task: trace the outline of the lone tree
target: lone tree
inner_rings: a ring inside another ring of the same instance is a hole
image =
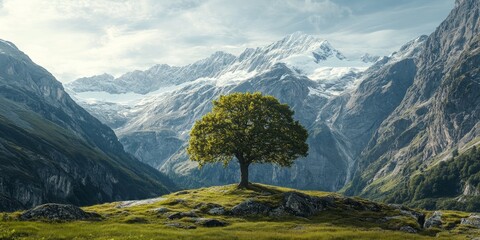
[[[301,124],[293,119],[294,112],[286,104],[282,104],[272,96],[264,96],[260,92],[254,93],[235,93],[223,96],[213,102],[213,107],[212,111],[203,116],[201,120],[196,121],[190,134],[190,139],[187,151],[190,156],[191,160],[198,161],[201,167],[207,163],[222,162],[225,166],[235,157],[239,162],[241,174],[241,181],[238,186],[242,188],[247,188],[249,184],[248,179],[248,171],[250,163],[273,163],[283,166],[291,166],[294,160],[301,156],[308,156],[308,146],[306,142],[308,134]]]

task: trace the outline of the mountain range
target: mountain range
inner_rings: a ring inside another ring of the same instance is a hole
[[[331,99],[353,89],[375,57],[365,55],[361,59],[349,60],[326,40],[300,33],[295,33],[267,46],[254,49],[247,49],[237,57],[226,53],[218,52],[207,58],[183,67],[168,67],[185,73],[192,72],[188,76],[202,76],[194,80],[183,78],[165,80],[165,74],[151,74],[164,65],[157,65],[145,71],[135,71],[110,80],[115,85],[126,86],[125,81],[146,82],[156,79],[157,83],[149,85],[151,89],[140,91],[136,88],[129,89],[130,92],[112,91],[110,87],[101,89],[95,81],[102,81],[101,76],[79,79],[67,85],[67,89],[80,104],[105,123],[115,129],[126,150],[142,161],[160,170],[185,187],[231,183],[237,181],[236,166],[231,166],[225,170],[219,166],[207,167],[200,171],[195,163],[189,161],[185,153],[185,144],[188,139],[188,133],[194,122],[211,109],[211,101],[221,95],[233,92],[260,91],[274,96],[293,107],[299,120],[312,131],[316,129],[315,123],[321,108]],[[333,159],[326,156],[323,150],[319,150],[302,160],[294,167],[295,171],[269,166],[262,166],[252,172],[253,181],[258,181],[301,188],[337,190],[344,185],[347,176],[344,155],[338,155]],[[321,144],[314,139],[309,139],[311,146],[329,147]],[[340,173],[335,179],[326,175],[333,171]],[[199,66],[208,66],[202,74],[198,73]],[[329,142],[330,147],[336,143]],[[132,101],[123,101],[128,98]]]

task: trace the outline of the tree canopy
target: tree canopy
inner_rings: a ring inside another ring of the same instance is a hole
[[[275,97],[257,93],[235,93],[223,96],[213,102],[213,109],[194,124],[190,134],[190,139],[187,151],[191,160],[196,161],[202,166],[207,163],[220,162],[226,165],[235,157],[239,162],[242,175],[241,187],[248,187],[248,166],[252,163],[273,163],[287,167],[292,165],[294,160],[302,156],[308,156],[308,146],[306,142],[308,134],[301,124],[293,119],[294,112],[285,104],[281,104]]]

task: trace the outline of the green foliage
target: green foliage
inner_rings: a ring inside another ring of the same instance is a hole
[[[462,194],[463,188],[468,184],[477,189],[480,187],[480,152],[474,145],[470,150],[461,154],[453,153],[458,156],[447,161],[441,162],[427,171],[420,174],[415,175],[411,177],[409,182],[399,187],[393,196],[387,198],[387,202],[395,202],[399,203],[410,202],[411,205],[428,209],[451,209],[473,211],[480,211],[480,199],[465,197],[465,202],[458,202],[455,198]]]
[[[254,93],[235,93],[221,97],[213,102],[213,109],[199,120],[195,124],[190,134],[190,141],[187,151],[190,156],[191,160],[198,161],[201,166],[207,163],[222,162],[226,165],[235,157],[243,164],[247,166],[252,163],[273,163],[283,166],[291,166],[294,160],[302,156],[307,156],[308,148],[306,142],[308,134],[301,124],[293,119],[294,112],[286,104],[282,104],[272,96],[263,96],[260,92]]]
[[[17,234],[15,229],[8,230],[10,229],[0,229],[0,240],[13,240],[18,239],[18,232]]]

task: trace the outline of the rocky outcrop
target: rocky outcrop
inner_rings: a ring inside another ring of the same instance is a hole
[[[194,218],[198,217],[197,213],[196,212],[192,210],[193,211],[183,212],[177,212],[170,214],[169,214],[167,218],[170,220],[179,219],[187,217]]]
[[[198,225],[200,225],[204,227],[222,227],[227,225],[227,222],[215,219],[209,218],[199,218],[194,222]]]
[[[98,220],[102,217],[98,214],[90,212],[86,212],[79,208],[75,206],[71,205],[59,204],[50,203],[48,204],[43,204],[31,209],[24,212],[18,218],[25,221],[30,220],[38,220],[61,221],[89,220]]]
[[[413,218],[416,220],[420,227],[423,227],[425,223],[425,219],[426,215],[424,213],[413,210],[402,205],[396,204],[389,204],[389,206],[400,211],[403,215],[412,217]]]
[[[426,220],[423,227],[427,229],[432,227],[441,228],[443,223],[442,220],[442,212],[438,211],[435,211],[430,217],[426,219]]]
[[[244,216],[267,215],[273,209],[270,205],[251,199],[249,199],[235,206],[230,210],[233,215]]]
[[[418,231],[414,228],[410,226],[402,226],[399,230],[404,232],[411,233],[417,233]]]
[[[287,192],[281,194],[281,201],[278,203],[266,203],[253,199],[249,199],[235,206],[228,212],[234,215],[243,216],[262,215],[274,217],[294,216],[301,217],[311,217],[325,210],[339,206],[344,209],[362,211],[368,211],[377,212],[381,210],[381,205],[371,202],[364,202],[356,200],[352,198],[335,198],[330,196],[320,197],[312,196],[298,192]]]
[[[472,214],[467,218],[462,218],[461,220],[461,224],[465,224],[473,226],[477,228],[480,228],[480,215],[478,214]]]
[[[277,216],[291,215],[295,216],[304,217],[309,217],[314,215],[324,210],[329,206],[333,206],[334,202],[333,198],[326,197],[322,198],[318,197],[314,197],[304,194],[296,192],[288,192],[283,194],[283,198],[282,202],[280,206],[272,210],[270,215]]]

